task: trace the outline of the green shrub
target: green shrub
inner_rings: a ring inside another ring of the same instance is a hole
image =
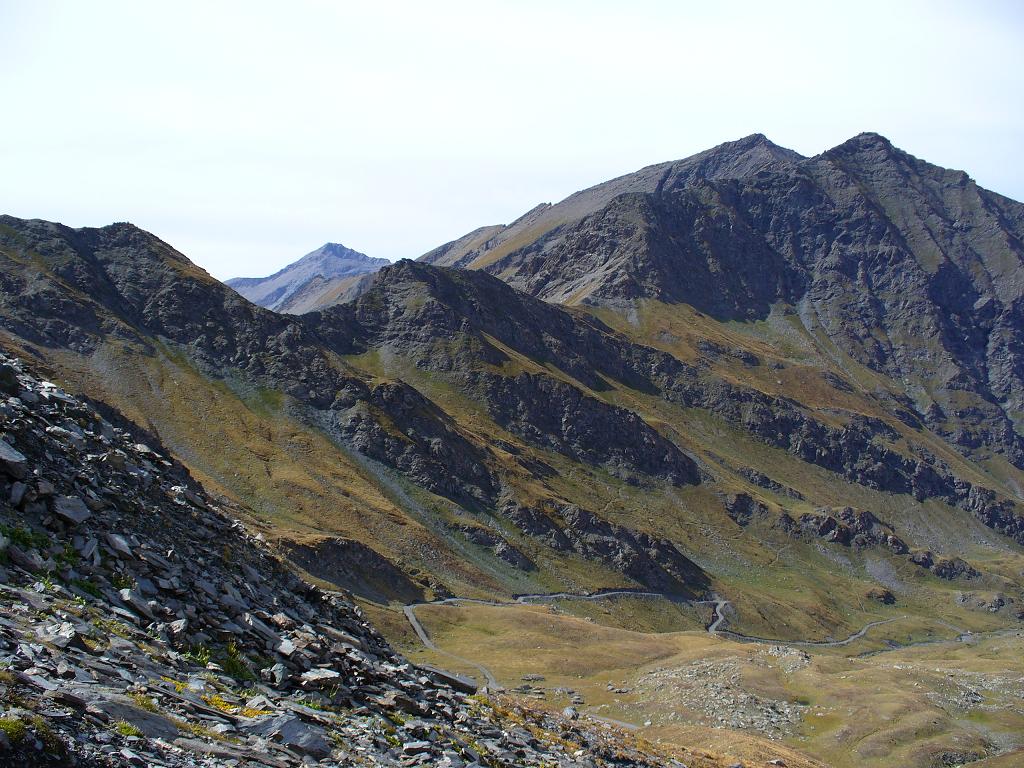
[[[204,645],[193,645],[183,656],[197,664],[205,667],[211,661],[211,651]]]
[[[21,720],[17,718],[0,718],[0,730],[6,735],[9,742],[13,745],[20,743],[25,737],[27,733],[27,729],[25,723]]]
[[[232,641],[227,644],[225,657],[221,661],[221,665],[226,674],[238,680],[255,680],[256,676],[250,667],[248,661],[239,648],[236,643]]]
[[[49,546],[49,538],[45,534],[37,533],[26,527],[13,527],[0,524],[0,533],[6,537],[14,544],[20,548],[25,549],[41,549]]]

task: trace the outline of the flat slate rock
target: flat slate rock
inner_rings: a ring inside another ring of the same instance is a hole
[[[27,471],[27,458],[22,454],[7,443],[6,441],[0,440],[0,464],[7,472],[11,476],[19,480],[25,478]]]
[[[81,498],[66,496],[59,496],[54,501],[54,513],[66,521],[76,525],[84,522],[93,515]]]

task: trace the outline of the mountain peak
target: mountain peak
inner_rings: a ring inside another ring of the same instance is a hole
[[[879,152],[889,154],[899,151],[887,137],[875,132],[862,132],[826,152],[826,154],[836,153],[845,155],[859,153]]]
[[[747,136],[720,144],[695,156],[696,157],[715,155],[735,155],[755,152],[797,159],[801,157],[798,153],[775,144],[762,133],[755,133]],[[691,158],[678,162],[686,162]]]
[[[872,132],[862,132],[851,139],[851,141],[858,141],[875,144],[881,144],[889,146],[893,146],[891,141],[886,137],[876,132]]]
[[[316,279],[328,281],[374,272],[390,263],[387,259],[371,257],[338,243],[329,242],[310,252],[272,275],[261,278],[235,278],[225,282],[246,298],[261,306],[277,311],[294,295]]]
[[[375,286],[391,286],[404,283],[423,283],[435,281],[440,273],[437,268],[427,263],[409,259],[402,259],[384,266],[377,271],[373,278]]]
[[[761,146],[774,147],[779,146],[771,142],[763,133],[754,133],[734,141],[723,143],[720,147],[733,146],[737,148],[747,149]]]
[[[754,133],[736,140],[724,143],[682,159],[654,164],[576,192],[555,205],[541,204],[506,226],[481,228],[431,251],[420,258],[435,265],[477,268],[495,263],[516,249],[516,244],[525,239],[532,240],[558,227],[575,222],[602,209],[619,196],[633,193],[652,194],[686,187],[701,179],[709,181],[747,178],[767,169],[795,164],[806,159],[798,153],[775,144],[762,133]]]
[[[695,155],[666,165],[668,172],[660,184],[667,189],[688,186],[698,179],[714,180],[723,179],[737,179],[749,177],[767,168],[795,163],[806,159],[798,153],[773,143],[764,134],[755,133],[736,140],[725,142]]]
[[[322,258],[345,259],[365,262],[384,261],[380,259],[375,259],[355,250],[351,249],[340,243],[332,242],[328,242],[303,257],[298,261],[311,260]]]

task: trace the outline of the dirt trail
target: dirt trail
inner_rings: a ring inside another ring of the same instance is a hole
[[[489,690],[503,690],[488,668],[481,664],[454,654],[438,647],[432,640],[416,616],[414,609],[417,604],[411,604],[403,607],[403,612],[423,645],[427,648],[457,661],[468,665],[480,671],[485,680]]]

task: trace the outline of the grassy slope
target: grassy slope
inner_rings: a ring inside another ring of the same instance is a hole
[[[921,503],[840,480],[832,474],[754,440],[707,412],[683,409],[609,381],[613,388],[589,394],[637,411],[710,467],[720,478],[714,485],[678,489],[659,484],[639,488],[554,453],[525,445],[492,423],[482,407],[457,389],[454,378],[417,368],[409,359],[374,351],[345,361],[376,376],[406,379],[445,409],[470,433],[519,445],[523,453],[558,470],[553,478],[532,478],[507,467],[521,498],[565,497],[616,522],[668,536],[714,576],[717,591],[730,596],[739,612],[733,625],[742,631],[776,638],[845,636],[871,619],[889,617],[893,612],[940,616],[967,628],[988,628],[992,619],[957,606],[956,596],[965,586],[935,579],[905,560],[877,550],[859,554],[838,546],[797,542],[765,525],[741,529],[723,513],[721,493],[743,491],[768,503],[773,510],[797,516],[821,506],[854,506],[872,510],[907,540],[949,552],[948,542],[974,542],[957,550],[996,575],[984,585],[991,590],[1005,585],[997,576],[1016,581],[1024,560],[1019,549],[964,514],[938,502]],[[795,396],[821,411],[822,418],[840,422],[832,408],[840,407],[894,421],[873,397],[836,390],[815,366],[793,362],[795,350],[782,359],[774,346],[676,307],[648,306],[638,321],[601,315],[643,342],[657,340],[684,360],[695,357],[697,340],[710,337],[726,349],[747,349],[763,359],[753,370],[730,358],[715,368],[723,378],[745,381],[768,391]],[[623,579],[581,562],[580,568],[552,561],[528,539],[505,530],[515,544],[557,574],[561,582],[583,589],[621,585]],[[806,502],[760,489],[734,471],[750,465],[804,493]],[[521,371],[544,372],[583,387],[558,369],[543,367],[507,347],[498,345],[509,359],[500,372],[510,376]],[[934,436],[912,434],[966,475],[993,485],[993,480],[965,463]],[[899,595],[897,608],[885,608],[863,597],[880,576]],[[767,362],[785,359],[786,369],[773,370]]]
[[[238,503],[254,514],[249,522],[271,538],[284,538],[307,543],[340,535],[362,541],[414,574],[428,572],[452,584],[501,587],[455,554],[407,510],[400,507],[379,481],[320,431],[305,425],[290,413],[286,396],[266,390],[235,393],[226,383],[205,378],[183,356],[165,348],[151,358],[121,345],[109,345],[87,359],[68,353],[50,353],[72,386],[95,398],[115,404],[127,416],[158,435],[206,487]]]

